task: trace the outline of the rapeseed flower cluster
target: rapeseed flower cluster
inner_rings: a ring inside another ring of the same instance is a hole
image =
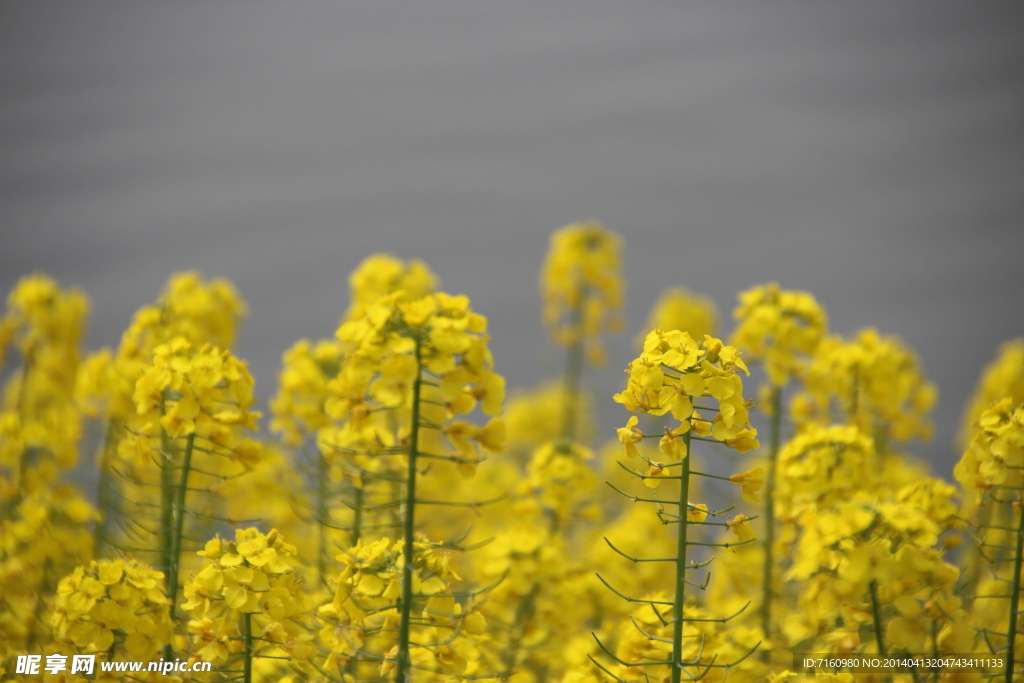
[[[834,335],[822,341],[805,373],[804,390],[792,400],[793,421],[802,426],[809,423],[826,424],[834,421],[855,424],[862,431],[884,441],[905,443],[913,439],[931,439],[932,428],[928,415],[938,400],[937,389],[923,374],[915,354],[894,337],[882,337],[874,328],[860,331],[853,341],[845,341]]]
[[[629,623],[606,635],[618,641],[614,649],[595,634],[604,656],[591,657],[591,662],[605,674],[619,681],[723,680],[733,668],[751,681],[760,672],[756,662],[744,663],[760,643],[761,633],[741,624],[727,630],[723,626],[744,612],[749,602],[730,615],[713,615],[702,610],[687,594],[687,586],[706,589],[709,576],[700,584],[694,571],[710,563],[713,557],[701,562],[692,559],[695,552],[714,547],[732,550],[755,541],[750,515],[711,510],[706,503],[693,503],[691,481],[697,476],[725,480],[740,487],[746,500],[755,500],[763,482],[763,471],[758,469],[723,477],[698,470],[690,449],[701,441],[721,444],[742,453],[758,448],[757,434],[748,421],[751,404],[744,398],[741,374],[750,375],[739,351],[708,335],[697,343],[686,331],[655,329],[645,337],[642,354],[627,366],[628,377],[625,389],[613,398],[632,412],[662,419],[670,413],[677,425],[662,422],[657,461],[637,446],[647,437],[634,414],[616,434],[628,461],[620,465],[639,479],[650,493],[629,494],[619,491],[627,499],[654,505],[653,515],[665,526],[675,526],[675,542],[667,556],[651,556],[649,547],[635,557],[605,538],[608,547],[628,560],[669,565],[665,573],[674,576],[672,592],[636,597],[600,578],[610,591],[627,602],[645,605],[629,616]],[[654,491],[667,480],[678,487],[674,495],[661,500]],[[724,541],[701,533],[716,527],[727,534]],[[628,462],[639,458],[648,468],[633,469]],[[705,420],[698,409],[714,415]]]
[[[55,639],[72,644],[78,653],[102,653],[125,660],[149,660],[158,658],[161,648],[172,641],[172,626],[170,618],[169,601],[164,592],[164,575],[133,560],[94,560],[87,566],[80,566],[59,582],[53,604],[52,625]]]
[[[699,339],[706,335],[716,336],[720,316],[717,307],[713,301],[707,297],[680,287],[673,287],[663,291],[652,307],[644,331],[657,329],[686,331],[692,338]],[[643,345],[644,334],[637,339],[637,346]]]
[[[542,317],[565,356],[564,368],[533,388],[508,390],[492,356],[489,321],[464,296],[445,293],[426,263],[379,254],[367,258],[349,278],[350,298],[331,338],[299,341],[284,353],[266,436],[258,437],[257,389],[245,363],[231,351],[247,307],[230,283],[190,273],[173,276],[156,301],[135,314],[116,349],[82,352],[88,299],[42,275],[27,276],[10,294],[0,330],[0,678],[38,681],[23,665],[26,655],[213,664],[210,673],[131,674],[137,680],[305,683],[510,681],[521,683],[732,681],[1020,681],[1024,657],[1024,358],[1022,341],[1006,343],[967,401],[954,484],[936,476],[909,454],[917,441],[930,439],[937,392],[914,351],[898,338],[867,328],[848,338],[828,333],[828,314],[812,294],[766,283],[740,293],[733,330],[720,339],[714,302],[675,285],[653,305],[621,390],[612,397],[591,394],[587,379],[606,357],[604,334],[623,327],[622,238],[598,223],[581,223],[555,232],[540,275]],[[805,652],[845,655],[974,655],[987,657],[983,670],[861,674],[796,671],[793,656]],[[72,486],[85,453],[95,453],[99,484],[93,493]],[[54,665],[43,681],[121,680],[111,673],[73,674]],[[616,425],[600,425],[595,409],[614,400],[630,413]]]
[[[193,618],[187,624],[191,636],[190,655],[193,661],[208,661],[219,665],[220,672],[234,671],[250,681],[255,673],[265,680],[277,679],[296,671],[301,675],[310,669],[309,660],[315,653],[311,635],[300,620],[311,608],[311,599],[303,590],[304,579],[296,572],[295,547],[285,542],[275,529],[264,535],[256,528],[236,529],[233,541],[214,536],[198,554],[206,558],[207,563],[186,581],[183,591],[185,601],[180,607]]]
[[[622,329],[620,312],[623,305],[624,283],[619,274],[621,269],[621,238],[597,221],[570,225],[554,233],[541,275],[541,293],[543,304],[543,319],[557,344],[566,346],[581,345],[589,359],[595,363],[602,363],[606,353],[598,335],[604,331],[616,332]]]
[[[813,354],[827,331],[827,314],[812,295],[806,292],[783,290],[775,283],[744,290],[739,296],[739,304],[733,313],[739,324],[733,334],[731,343],[747,352],[749,358],[763,361],[767,377],[772,385],[777,387],[785,385],[790,378],[799,375],[802,369],[801,357]]]
[[[48,603],[61,577],[93,556],[93,541],[89,528],[98,515],[83,493],[61,480],[78,463],[83,418],[74,398],[80,370],[80,348],[89,302],[80,290],[63,290],[54,280],[39,274],[24,278],[9,295],[5,312],[0,319],[0,376],[5,377],[0,400],[0,663],[50,642],[51,634],[46,616]]]

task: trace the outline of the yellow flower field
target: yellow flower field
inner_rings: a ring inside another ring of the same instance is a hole
[[[450,682],[480,680],[549,683],[724,681],[1024,681],[1021,586],[1024,557],[1024,340],[1009,341],[981,377],[964,418],[955,472],[932,472],[912,455],[916,444],[931,437],[936,390],[912,350],[895,337],[869,328],[847,338],[830,333],[825,307],[811,294],[769,283],[740,292],[729,330],[711,301],[676,284],[657,301],[630,358],[609,358],[604,339],[623,330],[622,238],[596,222],[555,231],[541,271],[539,313],[564,357],[564,372],[531,389],[506,376],[491,350],[488,317],[465,294],[443,292],[427,263],[370,255],[350,278],[350,302],[333,339],[299,340],[283,352],[277,387],[258,387],[233,348],[247,306],[232,284],[191,273],[175,275],[152,304],[138,310],[116,349],[82,349],[89,306],[86,294],[39,274],[25,276],[8,297],[0,328],[0,673],[13,681]],[[600,397],[584,391],[587,369],[604,364],[625,370],[619,393]],[[118,672],[104,663],[162,661],[167,671]],[[82,465],[98,470],[96,490],[78,489],[73,474]],[[599,425],[595,405],[620,404],[621,421]],[[74,670],[84,654],[96,667]]]

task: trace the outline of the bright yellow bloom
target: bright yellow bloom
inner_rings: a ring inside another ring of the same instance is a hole
[[[629,458],[640,456],[635,444],[641,441],[644,435],[636,426],[638,422],[637,416],[632,416],[628,419],[626,427],[616,429],[619,442],[626,447],[626,454]]]
[[[663,291],[649,313],[646,330],[658,329],[686,331],[692,338],[699,339],[706,335],[715,335],[719,316],[717,308],[712,300],[702,295],[696,294],[682,288],[670,288]]]
[[[737,536],[740,542],[746,542],[754,539],[756,536],[745,515],[740,514],[731,519],[726,522],[727,528]]]
[[[708,513],[708,506],[705,504],[693,504],[688,502],[687,517],[688,521],[693,522],[703,522],[706,520]]]
[[[171,642],[172,632],[168,599],[162,592],[163,574],[131,560],[102,561],[79,567],[59,582],[51,620],[55,638],[71,645],[78,652],[92,652],[110,649],[113,645],[122,648],[122,653],[136,659],[154,659],[164,645]]]
[[[621,328],[620,313],[622,306],[624,284],[621,274],[621,238],[597,222],[568,225],[552,235],[550,247],[541,274],[541,292],[545,325],[551,330],[556,343],[570,345],[581,342],[590,359],[599,364],[605,354],[598,335],[605,330],[615,332]]]
[[[648,477],[643,480],[644,485],[652,489],[657,488],[661,481],[658,477],[666,476],[667,473],[662,463],[654,461],[649,461],[649,467],[644,476]]]
[[[376,254],[366,257],[350,277],[349,281],[352,303],[346,315],[347,319],[353,320],[361,318],[382,295],[401,292],[401,302],[409,302],[422,299],[436,290],[440,284],[439,280],[426,263],[417,259],[413,259],[406,263],[387,254]],[[415,323],[418,314],[413,314],[410,320]],[[418,306],[423,309],[425,302]]]
[[[731,475],[729,478],[731,484],[741,487],[743,500],[749,503],[755,503],[760,502],[761,498],[756,494],[763,486],[765,482],[764,468],[758,467],[757,468],[744,472]]]
[[[776,388],[785,385],[790,377],[801,373],[802,356],[812,355],[827,331],[827,317],[824,310],[810,293],[797,291],[781,290],[776,282],[743,291],[739,296],[740,303],[733,313],[739,324],[733,334],[731,344],[744,351],[752,358],[764,361],[769,380]]]
[[[749,403],[743,396],[743,381],[738,373],[745,371],[738,352],[707,335],[701,342],[696,342],[685,332],[657,329],[646,335],[643,354],[629,364],[627,387],[613,398],[631,411],[660,416],[670,411],[679,422],[675,427],[665,427],[665,435],[660,439],[659,450],[677,461],[689,455],[685,435],[692,429],[698,436],[711,437],[742,452],[758,447],[756,432],[749,424]],[[625,446],[627,457],[639,455],[636,445],[644,436],[637,415],[632,415],[625,426],[616,430],[619,443]],[[702,399],[716,400],[719,406],[712,423],[702,420],[700,414],[694,410],[694,402]],[[658,480],[645,480],[648,486],[656,485]]]
[[[828,337],[822,341],[804,374],[805,390],[796,396],[793,406],[793,420],[802,425],[813,421],[820,424],[841,420],[856,425],[866,433],[877,433],[888,440],[905,441],[915,438],[930,439],[932,428],[928,415],[937,401],[937,388],[927,380],[913,351],[895,337],[884,337],[871,328],[859,332],[853,340],[847,341],[837,337]]]
[[[968,491],[974,492],[978,495],[994,486],[1004,484],[1012,471],[1015,478],[1015,486],[1019,486],[1020,472],[1024,465],[1024,404],[1014,405],[1012,398],[1005,398],[983,412],[979,418],[973,440],[954,469],[954,475]]]
[[[760,442],[756,437],[756,431],[748,429],[743,429],[736,433],[735,437],[724,440],[727,445],[740,453],[744,453],[760,448]]]
[[[967,408],[964,413],[958,438],[960,449],[967,449],[982,413],[994,404],[1005,398],[1010,398],[1012,403],[1017,404],[1024,403],[1024,337],[1003,343],[996,358],[985,369]]]
[[[681,423],[678,427],[671,429],[666,427],[665,434],[659,442],[659,450],[677,461],[687,457],[688,451],[686,441],[681,437],[689,431],[689,421]]]

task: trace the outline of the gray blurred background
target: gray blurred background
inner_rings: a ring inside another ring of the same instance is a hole
[[[375,250],[427,260],[449,291],[468,294],[492,322],[496,362],[515,387],[561,371],[562,355],[549,347],[539,321],[536,277],[552,230],[570,222],[598,218],[625,236],[630,332],[612,343],[610,366],[587,381],[604,398],[619,389],[633,339],[658,291],[675,284],[706,292],[730,315],[738,290],[770,280],[812,291],[829,310],[833,330],[848,334],[870,324],[913,345],[941,391],[935,442],[917,449],[948,479],[955,456],[952,442],[963,403],[1000,342],[1024,334],[1024,33],[1024,13],[1014,3],[962,2],[563,3],[51,2],[0,1],[0,291],[36,269],[88,290],[94,302],[89,345],[114,345],[135,309],[155,298],[169,274],[190,268],[234,280],[252,308],[238,349],[253,367],[264,406],[275,385],[280,353],[299,337],[329,337],[347,305],[347,275]],[[625,418],[618,406],[601,399],[609,437]]]

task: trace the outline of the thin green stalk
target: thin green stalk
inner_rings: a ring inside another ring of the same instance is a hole
[[[675,583],[673,607],[673,637],[671,683],[680,683],[682,674],[682,649],[685,590],[686,581],[685,576],[688,544],[687,539],[689,499],[690,467],[690,431],[683,435],[687,455],[683,460],[680,476],[679,510]]]
[[[535,612],[536,597],[540,588],[539,583],[534,583],[529,592],[518,604],[512,629],[512,636],[501,658],[504,670],[509,672],[514,667],[521,641],[525,634],[527,624]]]
[[[422,382],[422,357],[421,340],[417,337],[415,341],[416,377],[413,386],[409,443],[404,528],[404,558],[402,572],[402,587],[398,641],[398,649],[395,679],[396,683],[405,683],[411,671],[410,644],[410,621],[412,601],[412,584],[414,552],[414,517],[416,493],[416,478],[417,474],[416,461],[420,421],[420,398]]]
[[[114,504],[109,492],[114,483],[111,470],[107,462],[112,441],[115,424],[114,420],[108,420],[101,448],[98,456],[99,466],[99,475],[97,487],[97,502],[101,518],[94,525],[94,554],[96,558],[100,558],[106,542],[110,520],[115,513]]]
[[[353,502],[354,516],[350,537],[350,546],[354,547],[360,541],[363,512],[364,490],[365,480],[359,486],[354,488],[354,498]],[[358,664],[356,657],[352,657],[349,661],[346,667],[346,672],[354,679]],[[325,586],[328,586],[326,576],[322,571],[321,575]],[[323,551],[320,558],[323,558]]]
[[[976,541],[973,545],[974,552],[963,551],[962,556],[966,565],[962,587],[962,592],[965,597],[965,601],[968,606],[973,602],[978,583],[981,577],[981,571],[983,562],[981,552],[981,544]],[[997,506],[993,505],[983,506],[978,512],[979,516],[978,530],[983,542],[988,536],[988,528],[993,524],[996,517],[994,513]]]
[[[252,644],[253,640],[251,622],[251,613],[243,613],[242,617],[243,623],[244,652],[243,675],[243,683],[251,683],[252,679]]]
[[[1019,507],[1016,544],[1014,562],[1007,635],[1007,648],[1005,652],[1006,660],[1005,679],[1006,683],[1012,683],[1014,674],[1015,654],[1015,640],[1017,632],[1018,614],[1021,583],[1021,572],[1024,561],[1024,500],[1020,500]]]
[[[354,488],[354,499],[353,503],[354,515],[350,538],[350,546],[353,547],[360,542],[363,511],[364,491],[363,486],[366,482],[360,482],[361,485]],[[345,669],[346,673],[354,679],[358,664],[357,657],[351,657]],[[322,570],[321,575],[324,585],[328,586],[326,575]],[[323,534],[325,532],[324,528],[320,527]],[[325,557],[322,550],[321,558]],[[324,478],[328,474],[324,472]]]
[[[351,545],[356,545],[361,540],[361,530],[363,513],[364,495],[364,489],[362,485],[366,483],[362,481],[360,486],[355,488],[353,505],[354,507],[354,515],[351,533]]]
[[[560,436],[566,442],[575,441],[578,416],[578,402],[583,370],[583,346],[582,313],[586,297],[586,291],[582,291],[577,305],[572,308],[571,318],[572,342],[568,347],[564,385],[563,410]]]
[[[879,654],[885,655],[885,648],[882,633],[882,625],[880,611],[880,607],[877,592],[877,583],[874,579],[869,582],[869,589],[873,619],[873,627],[876,644]]]
[[[769,454],[769,465],[766,485],[765,520],[766,537],[764,547],[763,582],[762,615],[762,630],[765,639],[771,639],[771,605],[773,594],[773,552],[775,525],[774,518],[774,495],[777,476],[778,457],[781,425],[781,387],[773,387],[770,400],[771,410]],[[767,660],[770,648],[763,650],[762,658]]]
[[[171,442],[166,432],[161,428],[161,444],[160,455],[158,459],[160,470],[160,492],[161,498],[159,536],[160,562],[160,568],[165,574],[165,592],[169,597],[172,592],[171,585],[176,586],[177,581],[176,574],[172,581],[173,567],[172,555],[173,551],[173,517],[174,485],[172,477]],[[164,661],[171,661],[174,657],[173,643],[168,643],[163,647]],[[166,415],[166,393],[165,391],[160,403],[160,410],[161,416]],[[174,618],[174,599],[171,598],[171,617]]]
[[[572,341],[567,350],[563,390],[563,410],[560,428],[560,448],[564,448],[566,453],[570,452],[571,444],[575,441],[577,428],[579,396],[583,371],[583,338],[581,326],[583,308],[587,292],[584,290],[577,305],[573,307],[571,314]],[[511,629],[513,635],[501,656],[502,662],[506,670],[511,670],[517,658],[522,639],[526,631],[529,621],[534,617],[536,609],[536,598],[542,586],[535,582],[525,598],[519,602]],[[558,532],[561,522],[556,512],[551,511],[549,523],[549,532],[553,536]]]
[[[871,625],[874,629],[874,645],[879,648],[879,654],[886,654],[886,644],[882,637],[882,610],[879,604],[879,584],[872,579],[867,585],[867,590],[871,597],[871,621],[875,623]],[[886,680],[891,681],[893,676],[887,676]]]
[[[327,586],[326,563],[327,527],[325,523],[327,516],[327,480],[328,474],[326,460],[320,452],[317,463],[317,477],[318,481],[317,496],[317,517],[319,521],[318,554],[317,566],[319,579],[322,585]]]
[[[173,543],[172,539],[173,517],[174,485],[171,472],[172,464],[170,457],[172,446],[171,441],[165,431],[161,429],[161,453],[159,458],[161,479],[160,489],[161,493],[160,549],[161,568],[168,580],[165,586],[167,594],[170,594],[170,580],[172,549]],[[161,400],[160,408],[161,416],[166,415],[166,395]]]
[[[35,647],[39,635],[40,627],[44,624],[43,615],[46,604],[44,597],[49,595],[52,590],[50,581],[48,577],[53,567],[50,559],[48,557],[43,564],[43,578],[41,584],[37,587],[32,620],[26,645],[26,649],[31,652]],[[49,627],[44,630],[49,632]]]
[[[176,492],[176,497],[174,505],[174,528],[171,540],[171,560],[168,575],[167,594],[170,600],[170,605],[172,620],[175,616],[175,612],[180,566],[181,549],[185,512],[185,506],[195,435],[193,433],[188,435],[182,463],[180,477]],[[173,655],[173,645],[168,645],[165,649],[165,659],[170,660]]]
[[[23,357],[23,366],[22,375],[20,379],[16,409],[20,419],[24,425],[26,421],[25,406],[29,375],[32,368],[32,354],[31,352]],[[29,447],[22,450],[19,456],[18,469],[16,475],[15,488],[22,492],[25,485],[25,480],[26,474],[29,464],[29,455],[33,453],[36,449]]]

